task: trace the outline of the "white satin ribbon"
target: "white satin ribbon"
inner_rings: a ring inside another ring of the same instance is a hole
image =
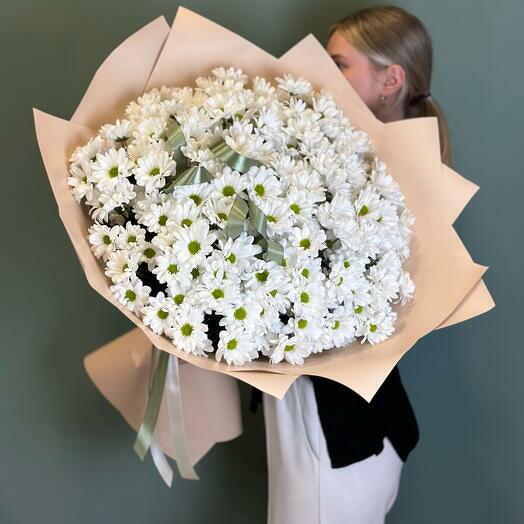
[[[185,479],[200,480],[194,469],[191,462],[188,449],[183,415],[178,358],[173,355],[169,355],[165,385],[167,404],[167,410],[169,433],[173,443],[175,458],[180,476]],[[156,437],[153,436],[150,447],[152,458],[157,470],[166,484],[171,488],[173,477],[173,471]]]
[[[166,386],[167,402],[170,433],[173,440],[173,444],[175,453],[175,458],[181,477],[186,479],[199,480],[190,460],[183,415],[178,358],[173,355],[169,356],[166,380]]]

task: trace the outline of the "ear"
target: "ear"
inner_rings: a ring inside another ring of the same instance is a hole
[[[397,64],[391,64],[382,72],[383,82],[383,86],[381,91],[381,95],[390,96],[396,93],[401,89],[405,82],[405,73],[404,69],[401,65]]]

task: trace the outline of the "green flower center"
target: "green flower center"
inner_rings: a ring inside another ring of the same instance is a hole
[[[299,329],[303,329],[307,326],[308,322],[307,319],[300,319],[297,324],[297,325]]]
[[[236,339],[232,339],[228,341],[227,346],[226,346],[228,350],[232,350],[236,349],[238,345],[238,341]]]
[[[272,223],[276,223],[276,218],[272,215],[267,215],[267,221]]]
[[[125,291],[125,298],[130,301],[133,302],[136,300],[136,294],[133,290],[129,289]]]
[[[358,213],[358,216],[364,216],[369,212],[369,208],[365,205],[363,205],[360,209]]]
[[[260,197],[263,197],[265,193],[265,187],[261,184],[257,184],[254,186],[254,190],[256,194]]]
[[[236,194],[235,188],[234,187],[230,185],[225,185],[222,191],[222,192],[225,197],[230,197]]]
[[[217,215],[217,216],[220,220],[225,221],[228,219],[228,215],[226,213],[222,212],[218,212]]]
[[[114,166],[109,170],[109,174],[110,178],[113,178],[118,176],[119,170],[118,171],[118,166]]]
[[[193,279],[199,278],[200,272],[198,268],[193,268],[191,272]]]
[[[299,244],[303,249],[308,249],[311,247],[311,243],[310,239],[306,238],[304,239],[302,239]]]
[[[377,329],[377,325],[375,324],[370,324],[369,328],[370,332],[375,332]]]
[[[170,274],[174,274],[178,273],[179,269],[177,264],[170,264],[167,269]]]
[[[103,240],[104,244],[108,245],[111,244],[111,240],[109,234],[108,236],[107,234],[103,236]]]
[[[334,240],[329,239],[328,238],[325,242],[328,249],[331,249],[334,243]]]
[[[193,330],[193,328],[189,323],[185,323],[185,324],[181,326],[180,331],[183,336],[188,337],[192,334]]]
[[[231,253],[227,258],[226,256],[226,260],[233,264],[236,262],[237,258],[235,254],[233,253]]]
[[[344,266],[344,268],[349,268],[350,266],[350,262],[348,260],[344,260],[343,264]]]
[[[158,224],[162,226],[163,226],[167,223],[167,219],[168,219],[167,215],[161,215],[158,220]]]
[[[299,205],[295,203],[294,203],[290,205],[290,209],[296,214],[299,214],[301,210]]]
[[[178,294],[173,297],[173,301],[174,301],[176,305],[180,305],[183,301],[185,297],[186,296],[182,294]]]
[[[343,283],[344,279],[341,275],[336,283],[336,286],[340,286]]]
[[[195,240],[193,240],[188,243],[188,248],[189,252],[193,255],[195,255],[199,252],[201,248],[201,244],[197,241]]]
[[[147,258],[152,258],[155,254],[155,250],[152,248],[149,247],[144,250],[144,254],[146,257]]]
[[[310,298],[309,294],[306,292],[301,292],[300,297],[300,301],[303,303],[308,303],[310,299]]]
[[[153,177],[154,176],[156,176],[160,174],[160,170],[157,166],[150,171],[149,175]]]
[[[189,227],[193,223],[191,219],[186,218],[181,221],[181,225],[185,227]]]
[[[211,294],[212,294],[213,297],[218,300],[219,299],[224,297],[224,292],[222,289],[216,288],[218,289],[214,289]]]
[[[340,321],[339,320],[335,320],[335,321],[332,327],[333,330],[339,329],[340,325]]]
[[[137,241],[137,237],[134,235],[129,235],[127,240],[129,244],[130,243],[133,243]]]
[[[197,194],[193,194],[189,196],[190,199],[194,201],[194,202],[197,206],[201,204],[202,202],[202,198]]]
[[[256,274],[256,278],[260,283],[266,282],[269,275],[269,272],[266,270],[262,270],[264,271],[258,272]]]
[[[362,313],[363,309],[364,308],[360,305],[358,306],[354,309],[354,311],[357,315],[358,314]]]
[[[244,307],[240,307],[236,309],[234,313],[234,318],[241,321],[245,319],[247,316],[247,312]]]
[[[304,278],[309,278],[309,270],[308,268],[304,268],[301,272],[302,276],[306,277]]]
[[[284,348],[285,353],[286,352],[293,351],[295,347],[295,345],[293,344],[289,345],[286,345]]]
[[[272,290],[268,293],[274,298],[278,292],[277,288]]]
[[[168,312],[162,309],[161,309],[157,311],[157,316],[161,319],[163,320],[167,318],[169,314]]]

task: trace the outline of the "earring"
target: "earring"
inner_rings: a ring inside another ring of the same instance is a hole
[[[388,97],[384,95],[380,95],[379,99],[382,104],[382,105],[386,105],[387,103]]]

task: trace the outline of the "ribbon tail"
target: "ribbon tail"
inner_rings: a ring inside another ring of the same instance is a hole
[[[167,485],[171,488],[173,477],[173,471],[167,459],[162,450],[155,437],[153,437],[151,442],[150,449],[152,458],[156,468],[162,478]]]
[[[170,431],[173,442],[175,457],[179,472],[182,478],[194,480],[200,480],[192,465],[189,455],[183,413],[178,358],[173,355],[169,355],[166,384],[167,401],[168,415]]]
[[[165,351],[157,350],[159,353],[158,362],[151,380],[151,386],[147,405],[143,420],[138,432],[134,445],[134,449],[141,460],[143,460],[151,444],[158,416],[163,393],[167,368],[169,354]],[[153,352],[157,349],[153,346]]]

